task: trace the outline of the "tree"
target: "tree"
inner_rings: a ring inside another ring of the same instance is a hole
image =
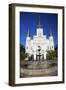
[[[25,48],[21,43],[20,45],[20,53],[21,51],[25,52]]]
[[[47,59],[50,60],[54,60],[56,57],[56,52],[51,50],[49,51],[47,51]]]
[[[55,46],[56,58],[58,55],[58,45]]]
[[[20,45],[20,60],[24,60],[28,55],[29,54],[25,53],[25,48],[21,43]]]
[[[22,51],[20,53],[20,60],[24,60],[28,55],[28,54]]]

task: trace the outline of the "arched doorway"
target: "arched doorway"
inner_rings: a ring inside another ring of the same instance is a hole
[[[36,55],[36,60],[39,61],[43,61],[44,59],[44,54],[42,54],[42,52],[40,51],[42,51],[40,46],[38,46],[38,48],[36,52],[37,52]]]

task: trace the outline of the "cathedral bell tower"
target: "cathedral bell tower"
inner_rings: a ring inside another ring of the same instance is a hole
[[[54,50],[54,42],[52,32],[50,30],[50,34],[49,39],[50,50]]]
[[[37,27],[37,35],[38,37],[43,36],[43,30],[42,26],[40,22],[40,15],[39,17],[39,21]]]
[[[25,47],[26,51],[25,49],[26,53],[28,53],[30,52],[30,48],[31,40],[29,32],[29,28],[28,31],[26,39],[26,49]]]

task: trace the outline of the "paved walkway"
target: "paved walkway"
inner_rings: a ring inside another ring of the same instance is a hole
[[[21,68],[20,73],[21,78],[22,77],[26,77],[37,76],[53,76],[57,75],[57,66],[52,66],[54,67],[51,67],[47,69],[33,69]]]

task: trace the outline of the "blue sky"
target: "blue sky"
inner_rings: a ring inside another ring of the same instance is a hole
[[[36,30],[39,20],[39,15],[40,17],[40,21],[43,28],[43,33],[48,36],[47,37],[48,39],[50,31],[52,32],[54,39],[54,45],[56,46],[57,43],[58,45],[58,15],[57,14],[49,13],[36,13],[32,12],[34,13],[28,12],[20,12],[20,43],[24,46],[25,46],[27,33],[28,32],[28,28],[29,28],[30,36],[33,37],[33,35],[36,35]]]

